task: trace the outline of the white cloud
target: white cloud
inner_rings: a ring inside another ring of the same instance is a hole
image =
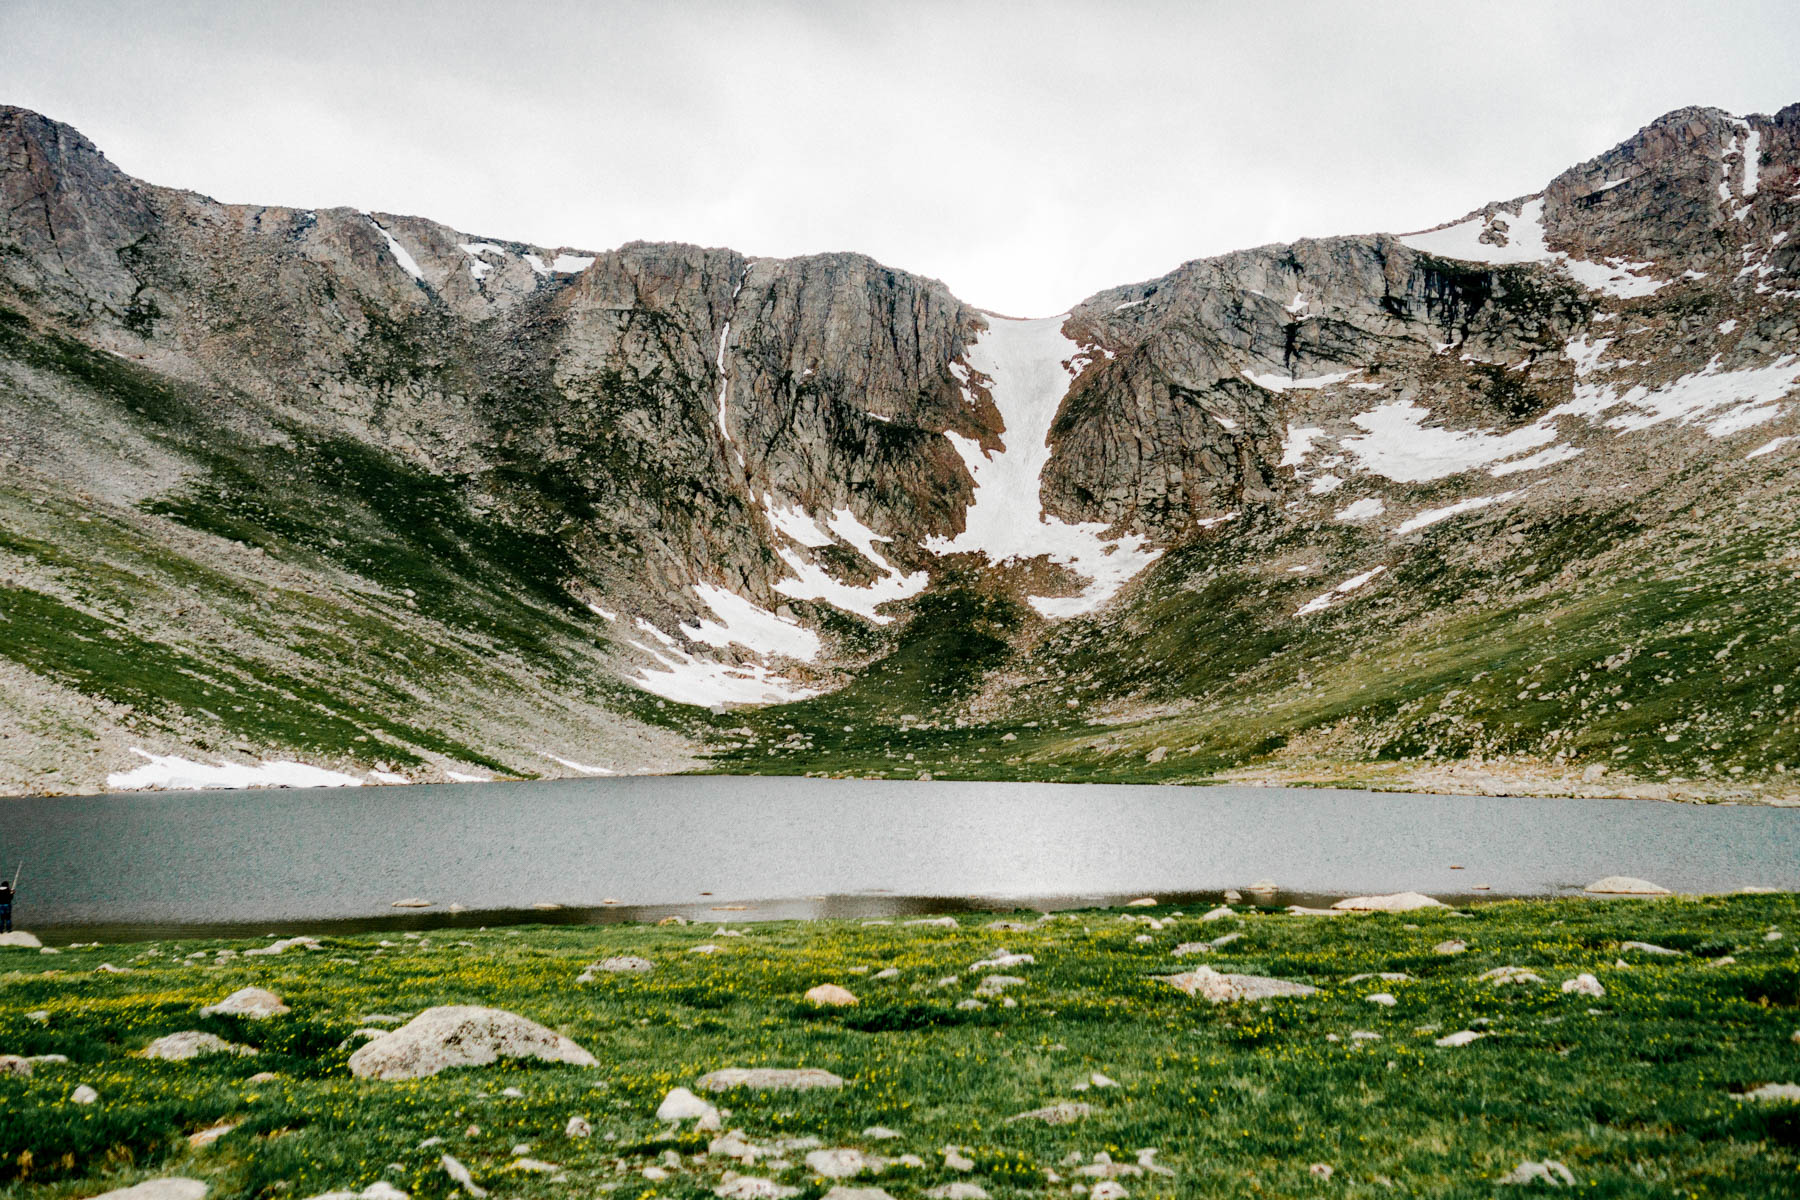
[[[1423,2],[1354,6],[1089,5],[576,4],[312,3],[295,12],[258,5],[74,5],[17,0],[0,6],[0,98],[74,124],[135,175],[233,200],[428,215],[473,235],[600,250],[636,238],[681,240],[772,256],[851,248],[946,282],[968,302],[1023,316],[1056,312],[1099,288],[1160,274],[1189,258],[1300,236],[1429,227],[1490,201],[1537,190],[1559,170],[1605,149],[1663,111],[1694,103],[1768,112],[1794,99],[1790,53],[1800,34],[1800,7],[1777,3],[1708,6],[1514,3],[1462,22]],[[1613,68],[1592,70],[1596,46]]]

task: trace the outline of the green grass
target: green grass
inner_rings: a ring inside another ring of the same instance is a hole
[[[1645,901],[1498,902],[1465,910],[1321,919],[1262,913],[1210,924],[1161,909],[1064,914],[1023,931],[983,929],[988,917],[964,917],[956,929],[834,923],[749,924],[738,938],[699,928],[581,927],[332,938],[321,953],[217,960],[214,951],[251,943],[186,942],[0,956],[0,1052],[68,1055],[25,1079],[0,1076],[0,1195],[77,1196],[167,1173],[206,1178],[218,1197],[306,1196],[388,1180],[419,1197],[451,1195],[437,1155],[449,1150],[500,1196],[706,1196],[732,1162],[705,1156],[707,1137],[658,1125],[652,1113],[665,1092],[719,1066],[822,1066],[848,1080],[841,1092],[728,1094],[728,1123],[759,1143],[790,1136],[926,1159],[924,1169],[892,1169],[877,1181],[900,1200],[963,1177],[1000,1198],[1068,1194],[1071,1154],[1131,1160],[1146,1146],[1178,1176],[1125,1179],[1134,1196],[1260,1197],[1323,1194],[1308,1165],[1330,1164],[1334,1194],[1487,1197],[1520,1159],[1560,1159],[1587,1194],[1606,1197],[1791,1196],[1800,1185],[1800,1106],[1740,1103],[1731,1092],[1800,1078],[1800,902],[1787,895]],[[594,1052],[598,1068],[488,1066],[400,1084],[353,1079],[344,1042],[370,1013],[410,1013],[442,1003],[492,1004],[552,1025]],[[1314,997],[1215,1007],[1153,978],[1198,963],[1315,983]],[[260,1049],[258,1057],[155,1064],[132,1055],[153,1036],[199,1028]],[[1012,1007],[960,1008],[978,978],[969,965],[1000,947],[1035,955]],[[251,983],[278,991],[295,1011],[262,1023],[198,1018],[197,1008]],[[655,973],[574,983],[584,964],[621,952],[651,957]],[[1088,1118],[1057,1128],[1005,1118],[1059,1100],[1091,1103]],[[820,982],[845,984],[863,999],[855,1009],[811,1010],[799,996]],[[568,1172],[566,1185],[508,1169],[518,1143]],[[1235,930],[1244,937],[1205,959],[1169,957],[1173,946]],[[1532,969],[1545,983],[1497,988],[1476,977],[1501,964]],[[1616,966],[1625,940],[1645,940],[1689,952]],[[184,1136],[219,1121],[242,1123],[209,1149],[189,1149]],[[1556,985],[1582,971],[1601,978],[1604,999],[1565,994]],[[794,1156],[779,1177],[814,1197],[826,1189]],[[1437,1049],[1433,1038],[1474,1026],[1489,1036],[1463,1049]],[[967,1147],[974,1171],[950,1172],[937,1151],[947,1143]],[[640,1173],[672,1149],[687,1157],[665,1182]],[[592,1122],[594,1137],[574,1142],[561,1133],[574,1114]],[[860,1131],[878,1123],[902,1132],[898,1142],[870,1143]],[[1469,943],[1467,954],[1439,957],[1430,947],[1453,936]],[[1372,971],[1407,971],[1412,982],[1349,981]],[[65,1102],[80,1082],[101,1093],[88,1108]],[[1076,1091],[1096,1071],[1120,1087]],[[1362,999],[1380,989],[1398,997],[1392,1009]],[[102,959],[131,969],[124,976],[94,973]]]

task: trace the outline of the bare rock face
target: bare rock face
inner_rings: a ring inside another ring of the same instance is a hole
[[[388,1080],[422,1078],[450,1068],[491,1064],[501,1058],[529,1058],[584,1067],[598,1065],[595,1057],[572,1041],[541,1025],[504,1010],[471,1006],[444,1006],[425,1010],[405,1025],[365,1044],[350,1056],[349,1065],[353,1075]]]

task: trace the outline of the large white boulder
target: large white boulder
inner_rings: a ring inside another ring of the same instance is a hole
[[[1628,895],[1669,895],[1671,891],[1656,884],[1640,878],[1624,876],[1609,876],[1589,884],[1584,890],[1591,894]]]
[[[1216,972],[1211,967],[1199,966],[1194,971],[1159,978],[1191,996],[1200,996],[1214,1003],[1312,995],[1317,990],[1314,986],[1267,977]]]
[[[502,1058],[527,1058],[586,1067],[598,1064],[593,1055],[566,1037],[540,1024],[504,1010],[474,1006],[441,1006],[425,1010],[403,1026],[365,1044],[351,1055],[349,1065],[353,1075],[390,1080],[427,1077],[453,1067],[488,1065]]]
[[[41,949],[41,942],[36,936],[28,932],[20,930],[0,934],[0,948]]]
[[[1359,912],[1405,912],[1429,908],[1443,908],[1448,906],[1435,899],[1415,891],[1407,891],[1393,894],[1351,897],[1335,902],[1331,907],[1337,910]]]
[[[148,1180],[132,1187],[108,1191],[93,1200],[200,1200],[208,1192],[208,1185],[201,1181],[178,1177]]]
[[[201,1016],[232,1016],[255,1020],[261,1020],[291,1011],[279,995],[265,989],[248,986],[233,993],[222,1000],[199,1011]]]

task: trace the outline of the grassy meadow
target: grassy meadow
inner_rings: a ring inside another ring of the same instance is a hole
[[[1788,895],[1489,903],[1458,909],[1326,918],[1249,910],[1210,921],[1163,907],[1056,914],[962,915],[954,926],[817,922],[672,926],[539,927],[325,938],[320,950],[245,957],[253,942],[186,941],[0,952],[0,1054],[68,1056],[0,1081],[0,1197],[82,1197],[168,1174],[206,1180],[214,1197],[303,1198],[387,1182],[417,1198],[459,1195],[439,1156],[452,1153],[494,1197],[710,1197],[729,1169],[773,1179],[811,1198],[835,1186],[805,1165],[806,1141],[751,1167],[707,1152],[714,1135],[654,1118],[666,1092],[721,1067],[822,1067],[845,1078],[841,1090],[722,1093],[725,1126],[766,1147],[794,1138],[924,1162],[841,1183],[881,1189],[901,1200],[961,1181],[997,1198],[1087,1194],[1109,1175],[1133,1197],[1492,1196],[1547,1189],[1499,1183],[1524,1160],[1557,1160],[1596,1198],[1800,1195],[1800,1104],[1737,1100],[1734,1092],[1800,1080],[1800,902]],[[402,1083],[355,1079],[346,1067],[361,1028],[443,1003],[501,1007],[558,1029],[598,1057],[597,1068],[506,1063]],[[1213,1005],[1156,979],[1198,965],[1316,984],[1312,996]],[[150,1039],[181,1030],[207,1031],[258,1052],[165,1063],[135,1055]],[[198,1016],[199,1008],[252,984],[278,992],[293,1012],[260,1021]],[[576,981],[590,962],[627,953],[651,959],[654,971]],[[1066,1100],[1091,1109],[1066,1125],[1007,1118]],[[822,982],[849,987],[859,1005],[815,1009],[801,995]],[[1023,980],[973,1007],[980,979],[995,972]],[[1543,982],[1498,984],[1479,977],[1503,965],[1529,969]],[[1560,990],[1580,972],[1600,980],[1603,998]],[[1175,947],[1237,933],[1218,949],[1176,958]],[[971,969],[1003,948],[1035,963]],[[1459,1048],[1438,1047],[1437,1039],[1465,1029],[1485,1036]],[[235,1127],[206,1146],[188,1138],[221,1123]],[[1172,1174],[1135,1171],[1143,1149]],[[589,1121],[591,1137],[564,1136],[573,1116]],[[84,1084],[99,1094],[91,1105],[69,1099]],[[875,1125],[899,1132],[891,1141],[864,1136]],[[1650,942],[1678,956],[1624,948]]]

